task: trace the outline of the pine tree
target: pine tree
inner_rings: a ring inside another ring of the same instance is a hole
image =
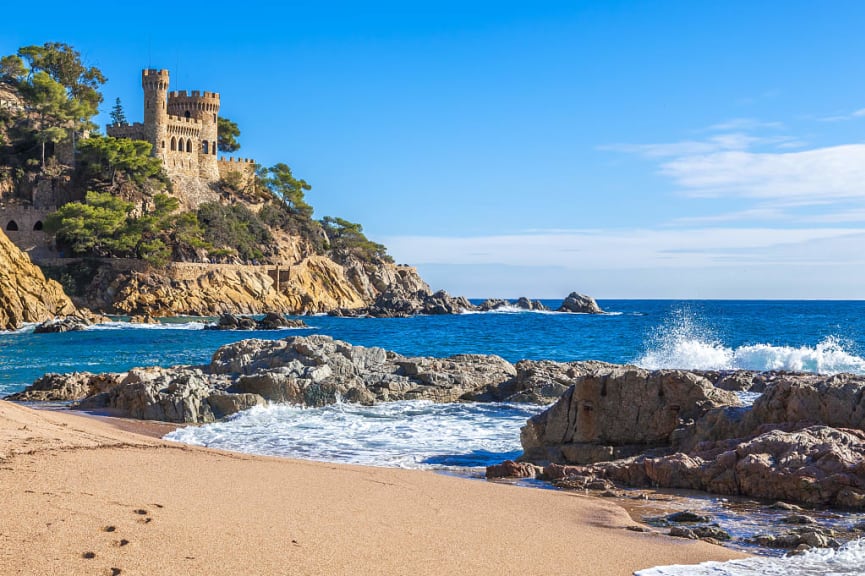
[[[118,96],[110,113],[110,117],[112,121],[112,125],[117,126],[124,126],[129,125],[125,115],[121,102],[120,98]]]

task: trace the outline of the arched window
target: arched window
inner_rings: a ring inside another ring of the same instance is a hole
[[[188,110],[185,112],[185,116],[187,119],[190,118],[190,112]]]
[[[35,231],[42,231],[43,229],[43,225],[42,221],[38,221],[34,224],[33,229]]]
[[[175,151],[176,149],[176,141],[175,137],[172,136],[170,144],[170,149],[171,151]]]
[[[9,221],[6,227],[7,232],[8,231],[18,231],[19,229],[18,225],[17,224],[14,220],[10,220],[12,221]]]
[[[186,141],[186,151],[187,153],[191,153],[192,151],[192,146],[191,139]]]
[[[204,140],[202,143],[202,148],[203,154],[209,154],[209,146],[208,141]]]
[[[184,150],[184,141],[182,137],[178,139],[178,151],[183,152]]]
[[[165,147],[165,142],[163,139],[161,142],[161,147],[164,151]]]
[[[215,141],[212,146],[212,155],[216,155],[217,153],[217,144]]]

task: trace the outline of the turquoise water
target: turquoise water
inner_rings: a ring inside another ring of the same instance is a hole
[[[408,355],[445,356],[460,353],[497,354],[512,362],[526,358],[565,361],[594,359],[617,363],[635,363],[649,367],[778,369],[783,368],[820,372],[865,371],[865,302],[805,301],[658,301],[612,300],[598,302],[612,314],[598,316],[550,313],[504,312],[390,319],[307,317],[310,329],[270,332],[231,332],[203,331],[200,323],[143,327],[121,323],[97,327],[83,332],[59,334],[32,334],[32,329],[0,334],[0,395],[20,390],[46,372],[97,371],[120,371],[144,365],[204,364],[220,345],[250,337],[274,339],[293,334],[322,333],[358,345],[379,346]],[[554,307],[558,300],[545,303]]]

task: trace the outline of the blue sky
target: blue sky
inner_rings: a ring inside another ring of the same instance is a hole
[[[241,125],[241,154],[269,166],[282,160],[314,186],[308,197],[318,216],[337,215],[362,224],[370,237],[387,245],[397,261],[416,265],[433,288],[474,297],[561,297],[574,290],[605,298],[865,298],[865,2],[730,1],[537,2],[511,2],[324,3],[206,2],[143,17],[143,8],[95,1],[83,7],[48,1],[39,4],[38,16],[22,2],[3,8],[7,23],[0,28],[0,54],[12,53],[21,45],[65,40],[107,74],[105,113],[119,96],[130,120],[141,120],[140,69],[145,67],[170,68],[173,89],[219,91],[224,115]]]

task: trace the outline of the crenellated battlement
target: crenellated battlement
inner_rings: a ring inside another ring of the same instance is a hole
[[[222,157],[217,161],[221,164],[253,164],[256,162],[252,159],[248,158]]]
[[[189,92],[185,90],[180,90],[178,91],[171,91],[168,95],[169,99],[212,99],[219,100],[220,96],[219,93],[205,91],[203,92],[196,90]]]
[[[173,115],[168,114],[168,122],[173,122],[186,124],[201,125],[202,121],[198,119],[193,117],[189,117]]]

